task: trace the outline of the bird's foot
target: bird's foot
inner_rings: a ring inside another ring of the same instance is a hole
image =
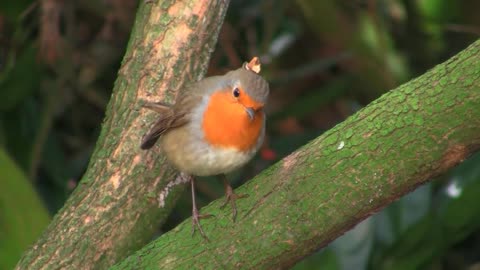
[[[194,234],[196,229],[198,229],[200,233],[205,240],[209,241],[209,240],[202,228],[200,223],[200,219],[209,218],[214,216],[211,214],[200,214],[195,205],[192,211],[192,237]]]
[[[235,222],[237,214],[236,204],[236,200],[241,198],[245,198],[248,197],[248,194],[237,194],[235,193],[230,185],[226,185],[225,188],[225,201],[221,207],[222,208],[223,208],[230,202],[232,209],[233,215],[232,213],[232,218],[234,222]]]

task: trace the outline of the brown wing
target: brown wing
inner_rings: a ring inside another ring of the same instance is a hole
[[[177,128],[186,124],[190,121],[190,113],[192,108],[201,100],[201,96],[196,92],[190,91],[198,87],[198,83],[193,85],[179,96],[175,105],[171,107],[160,103],[149,103],[144,106],[159,113],[160,115],[158,119],[146,135],[142,138],[141,149],[149,149],[155,144],[162,134],[173,128]]]
[[[145,107],[153,110],[159,113],[160,115],[158,119],[149,131],[143,136],[140,148],[145,150],[151,148],[155,144],[158,139],[170,126],[174,118],[173,109],[167,106],[159,105],[152,106],[151,104],[147,104]]]

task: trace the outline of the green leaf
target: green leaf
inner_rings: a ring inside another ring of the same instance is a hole
[[[24,174],[5,152],[4,149],[0,148],[0,269],[12,269],[23,252],[40,234],[49,222],[49,216],[40,199],[27,179]]]

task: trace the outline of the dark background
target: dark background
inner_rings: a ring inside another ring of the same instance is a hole
[[[253,56],[259,56],[263,63],[262,75],[271,83],[271,95],[267,109],[268,119],[267,140],[256,158],[242,170],[231,175],[230,180],[236,187],[260,171],[346,118],[385,92],[421,74],[459,52],[480,36],[480,1],[430,0],[314,0],[282,1],[232,0],[207,75],[220,74],[238,67]],[[0,1],[0,154],[4,156],[0,161],[0,210],[9,190],[6,180],[15,173],[23,174],[32,185],[51,215],[57,212],[83,175],[95,144],[117,72],[128,40],[138,1],[129,0],[79,1],[41,0]],[[476,155],[436,181],[420,188],[363,223],[319,253],[313,255],[297,265],[296,269],[480,269],[480,155]],[[223,187],[216,181],[197,181],[198,204],[203,205],[223,195]],[[186,192],[159,233],[168,230],[191,214],[190,192]],[[0,219],[0,241],[10,247],[16,243],[7,243],[6,226]],[[0,268],[8,260],[20,254],[0,255]],[[46,223],[34,220],[30,222],[41,231]],[[25,198],[15,198],[15,204],[22,205]],[[13,207],[8,210],[15,215],[20,209]],[[18,234],[30,234],[18,226]],[[15,188],[31,188],[27,185]]]

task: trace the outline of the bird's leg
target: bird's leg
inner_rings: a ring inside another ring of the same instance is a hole
[[[162,102],[147,102],[141,106],[148,109],[149,109],[158,113],[162,113],[166,111],[165,110],[169,109],[171,107],[167,104]]]
[[[224,186],[225,192],[225,196],[226,198],[224,204],[220,207],[222,208],[224,207],[230,202],[232,208],[233,216],[233,221],[237,220],[236,219],[237,214],[236,203],[235,201],[240,198],[243,198],[248,197],[248,194],[236,194],[229,183],[227,178],[225,174],[221,174],[220,177],[222,179]]]
[[[196,205],[195,192],[194,181],[194,177],[190,176],[191,189],[192,195],[192,236],[194,233],[197,227],[201,234],[208,242],[208,238],[204,232],[200,224],[199,220],[203,218],[207,218],[212,216],[214,215],[208,214],[199,214],[199,212]]]

